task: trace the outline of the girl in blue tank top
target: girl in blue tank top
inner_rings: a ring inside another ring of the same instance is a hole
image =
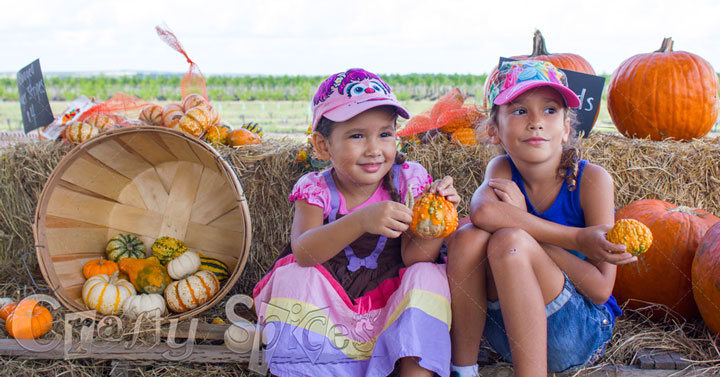
[[[565,371],[587,365],[598,359],[611,336],[615,317],[621,313],[611,293],[613,288],[617,264],[636,262],[636,257],[624,252],[625,246],[611,243],[604,237],[614,222],[614,187],[611,176],[601,167],[581,159],[579,149],[574,147],[573,107],[581,105],[579,99],[567,86],[566,75],[549,63],[540,61],[504,62],[492,77],[487,95],[491,107],[486,127],[490,141],[501,146],[507,154],[493,159],[487,166],[484,181],[474,194],[470,206],[471,223],[457,230],[449,242],[447,273],[451,291],[453,320],[451,332],[452,352],[452,376],[477,376],[477,354],[483,334],[499,354],[514,365],[516,376],[526,376]]]

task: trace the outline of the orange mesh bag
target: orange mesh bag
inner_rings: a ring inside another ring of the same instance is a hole
[[[74,122],[82,122],[87,120],[93,123],[98,123],[101,119],[103,124],[92,124],[103,130],[113,128],[106,126],[107,118],[111,118],[115,124],[124,124],[127,118],[118,114],[126,114],[130,112],[134,112],[151,103],[144,101],[137,97],[119,92],[106,101],[92,107],[77,117]]]
[[[207,95],[206,84],[203,76],[197,64],[190,59],[175,35],[166,27],[156,26],[156,32],[161,39],[172,48],[181,53],[187,60],[190,65],[188,72],[183,77],[181,81],[181,95],[183,99],[187,98],[190,94],[199,94],[206,100],[209,102]]]
[[[458,109],[450,110],[441,114],[438,118],[437,124],[442,132],[451,133],[461,128],[467,128],[474,127],[480,120],[483,116],[481,112],[473,105],[465,105]]]
[[[452,90],[440,97],[436,103],[433,107],[431,111],[430,117],[433,122],[437,124],[440,116],[444,113],[453,110],[459,109],[463,106],[464,102],[464,98],[462,94],[458,88],[453,88]]]
[[[445,124],[440,122],[440,118],[445,114],[452,111],[458,110],[462,111],[464,102],[464,98],[461,92],[458,88],[454,88],[440,97],[430,110],[422,113],[411,118],[405,126],[397,132],[397,135],[402,137],[434,130]],[[450,119],[443,119],[446,124]]]

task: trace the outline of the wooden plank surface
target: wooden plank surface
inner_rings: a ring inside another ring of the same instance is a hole
[[[199,187],[203,167],[197,164],[181,161],[178,165],[177,171],[169,194],[167,203],[158,234],[160,236],[168,236],[182,240],[185,240],[188,226],[190,219],[192,207]]]

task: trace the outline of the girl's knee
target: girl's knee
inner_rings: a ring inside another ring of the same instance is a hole
[[[537,245],[537,243],[531,235],[524,230],[519,228],[502,228],[493,233],[488,242],[488,251],[487,249],[488,258],[491,262],[511,257],[514,259],[521,258],[524,256],[529,256],[528,251],[531,250],[533,245]]]
[[[448,263],[479,263],[486,259],[486,255],[487,245],[490,238],[491,234],[486,231],[476,227],[471,224],[466,224],[454,232],[452,238],[448,244]]]

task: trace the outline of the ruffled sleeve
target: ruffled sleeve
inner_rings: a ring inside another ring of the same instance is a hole
[[[412,184],[412,193],[414,198],[417,198],[424,190],[428,186],[433,182],[433,178],[428,173],[426,169],[420,164],[416,162],[409,161],[402,164],[401,169],[401,176],[399,181],[400,185],[400,197],[405,200],[408,184]]]
[[[330,193],[324,178],[319,172],[313,172],[302,176],[295,184],[289,198],[290,203],[293,203],[298,200],[304,200],[309,204],[323,208],[324,216],[326,218],[329,214],[331,209],[330,200]]]

